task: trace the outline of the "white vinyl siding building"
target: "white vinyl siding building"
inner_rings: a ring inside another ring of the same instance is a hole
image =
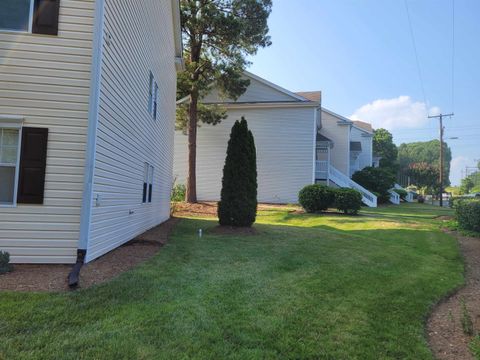
[[[331,140],[333,143],[333,147],[330,154],[330,164],[333,166],[344,174],[348,175],[350,166],[350,134],[351,122],[328,110],[322,108],[321,125],[320,133]]]
[[[228,140],[234,122],[244,116],[254,137],[257,153],[258,201],[268,203],[297,203],[298,193],[301,188],[314,182],[316,127],[318,102],[309,101],[252,74],[246,73],[251,82],[245,93],[234,104],[227,99],[222,99],[216,95],[207,96],[203,101],[208,102],[216,100],[226,103],[228,118],[215,126],[203,124],[198,128],[197,137],[197,198],[203,201],[216,201],[220,199],[221,184]],[[188,153],[187,136],[176,130],[175,137],[174,168],[174,177],[177,183],[185,184],[188,166],[187,161]]]
[[[16,196],[9,198],[10,189],[0,191],[0,217],[0,250],[9,252],[13,263],[75,263],[78,250],[87,250],[87,261],[91,260],[168,218],[171,181],[173,135],[175,104],[177,58],[181,55],[178,1],[148,0],[141,3],[110,0],[58,0],[49,2],[58,7],[58,21],[50,28],[39,28],[33,15],[28,29],[7,29],[0,14],[0,134],[6,129],[19,129],[19,140],[23,130],[28,128],[49,130],[46,152],[45,180],[41,204],[15,203]],[[149,70],[153,73],[158,84],[158,112],[156,122],[148,112],[148,92]],[[142,203],[145,162],[153,166],[152,203]],[[0,165],[0,176],[11,179],[11,175],[1,175],[7,171]],[[32,0],[36,5],[46,0]],[[7,159],[7,166],[13,166],[11,159]]]
[[[215,126],[203,125],[198,129],[197,138],[197,196],[199,200],[210,201],[219,201],[228,139],[234,122],[244,116],[254,137],[257,152],[258,194],[258,201],[268,203],[296,203],[298,199],[298,192],[304,186],[312,183],[314,167],[313,156],[313,133],[315,117],[315,108],[310,107],[298,108],[258,108],[244,109],[236,108],[228,110],[228,118]],[[187,149],[187,136],[177,130],[175,137],[174,175],[177,183],[186,183],[188,147]],[[291,126],[293,120],[296,126]]]
[[[139,6],[134,2],[107,1],[105,5],[105,15],[104,32],[111,40],[103,45],[100,88],[100,96],[93,192],[94,201],[87,253],[87,261],[92,259],[116,247],[169,218],[170,214],[170,195],[172,180],[173,139],[175,111],[175,99],[176,77],[175,65],[172,61],[175,46],[174,41],[173,26],[158,26],[153,24],[172,23],[171,2],[146,1]],[[144,181],[147,183],[147,201],[143,202]],[[151,31],[152,27],[157,28],[156,32]]]
[[[353,175],[353,173],[360,170],[373,164],[373,134],[358,127],[353,125],[351,129],[350,138],[350,142],[355,142],[360,143],[361,147],[361,152],[356,156],[351,151],[350,166],[350,175]]]
[[[0,31],[0,126],[14,122],[20,127],[30,126],[48,128],[49,132],[44,199],[43,205],[31,204],[19,204],[15,206],[0,206],[0,250],[10,252],[12,262],[43,263],[71,263],[75,261],[79,235],[80,211],[82,201],[86,135],[87,135],[93,31],[95,2],[90,0],[62,0],[60,10],[57,36],[47,36],[24,32]]]

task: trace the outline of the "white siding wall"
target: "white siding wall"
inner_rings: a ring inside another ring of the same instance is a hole
[[[296,99],[255,79],[250,78],[250,84],[244,94],[243,94],[235,101],[240,102],[267,102],[290,101],[296,101]],[[202,101],[206,103],[234,102],[230,99],[225,99],[220,97],[218,92],[215,88],[215,90],[208,94]]]
[[[310,108],[283,108],[228,110],[229,117],[217,126],[203,125],[198,129],[197,166],[197,192],[199,200],[219,200],[227,145],[233,123],[242,116],[246,118],[254,136],[257,152],[258,189],[258,202],[279,203],[296,203],[298,199],[298,191],[304,186],[313,182],[313,161],[315,114],[315,108]],[[176,132],[175,141],[174,175],[177,179],[177,183],[185,183],[187,168],[187,137],[180,132]]]
[[[0,114],[19,115],[25,117],[24,126],[47,127],[49,131],[44,205],[19,205],[15,208],[0,208],[0,250],[10,252],[12,263],[71,263],[75,261],[79,233],[80,211],[83,187],[83,178],[90,83],[92,34],[95,4],[93,0],[61,0],[58,36],[48,36],[24,33],[10,33],[0,31]]]
[[[321,123],[322,121],[322,126],[320,133],[327,137],[335,143],[331,151],[331,165],[333,166],[343,173],[348,176],[349,172],[349,159],[350,125],[339,125],[340,118],[334,116],[322,110]]]
[[[356,161],[356,167],[358,171],[368,166],[371,166],[373,161],[372,156],[373,156],[372,151],[372,146],[373,136],[368,134],[368,133],[353,126],[351,130],[351,141],[361,142],[362,150],[361,154],[358,157]]]
[[[111,37],[110,45],[104,42],[101,75],[101,92],[94,183],[94,199],[98,194],[101,200],[100,205],[92,209],[92,220],[87,251],[87,262],[124,243],[148,229],[168,219],[170,206],[170,194],[172,179],[172,158],[175,109],[176,75],[171,1],[143,0],[141,4],[133,1],[106,0],[104,34]],[[152,204],[142,204],[142,195],[145,161],[155,166]],[[157,121],[148,112],[148,88],[150,70],[154,75],[159,87]]]

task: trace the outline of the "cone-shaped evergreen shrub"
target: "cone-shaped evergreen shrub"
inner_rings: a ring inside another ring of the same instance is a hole
[[[247,122],[243,116],[240,121],[237,120],[232,128],[230,139],[228,143],[227,154],[223,171],[221,199],[218,205],[218,215],[220,224],[241,227],[251,226],[255,222],[257,207],[257,183],[256,150],[253,135],[248,128]]]

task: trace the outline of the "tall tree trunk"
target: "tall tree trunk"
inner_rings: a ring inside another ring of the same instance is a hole
[[[196,185],[196,153],[197,131],[197,114],[198,94],[198,90],[193,90],[190,95],[189,113],[188,130],[188,174],[187,178],[186,201],[189,203],[197,203]]]

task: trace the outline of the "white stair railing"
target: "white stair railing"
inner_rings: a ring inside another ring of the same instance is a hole
[[[410,191],[407,190],[400,185],[396,183],[394,185],[395,190],[396,189],[400,189],[406,191],[407,191],[407,196],[405,200],[408,202],[413,202],[414,200],[414,193]]]
[[[316,163],[316,167],[315,171],[316,179],[321,180],[327,179],[328,177],[328,161],[318,161],[317,159]]]
[[[362,194],[362,202],[370,207],[377,207],[377,197],[372,193],[351,179],[347,176],[331,165],[329,165],[329,180],[333,181],[337,185],[340,187],[346,187],[354,189],[358,191]]]
[[[393,190],[389,190],[390,198],[390,202],[396,205],[399,205],[400,203],[400,195]]]

